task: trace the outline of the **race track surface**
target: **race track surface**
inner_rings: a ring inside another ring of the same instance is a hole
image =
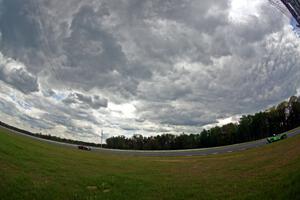
[[[157,151],[146,151],[124,150],[106,149],[102,148],[90,147],[92,152],[101,153],[114,154],[134,156],[159,156],[157,157],[166,156],[199,156],[214,155],[235,152],[242,151],[267,145],[266,139],[259,140],[249,142],[225,146],[209,148],[196,149],[182,150]],[[0,126],[1,127],[10,131],[13,133],[22,135],[37,140],[57,145],[60,145],[72,148],[78,149],[78,145],[71,144],[58,142],[50,140],[43,139],[25,134]],[[296,135],[300,134],[300,128],[287,132],[288,138],[292,137]]]

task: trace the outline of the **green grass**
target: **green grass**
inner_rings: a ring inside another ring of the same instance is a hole
[[[82,151],[41,142],[22,136],[16,135],[0,129],[0,199],[75,199],[113,199],[122,200],[127,199],[131,200],[138,199],[225,199],[300,199],[300,136],[298,136],[263,147],[242,152],[211,156],[187,157],[141,157],[113,155]]]

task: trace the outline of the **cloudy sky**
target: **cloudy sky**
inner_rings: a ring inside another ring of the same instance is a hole
[[[142,0],[0,0],[0,120],[16,126],[37,132],[86,141],[99,142],[99,133],[102,128],[106,137],[123,134],[129,136],[138,133],[149,135],[164,133],[192,133],[199,132],[203,126],[235,120],[237,116],[262,110],[298,93],[300,86],[300,40],[292,30],[288,19],[268,4],[268,0]]]

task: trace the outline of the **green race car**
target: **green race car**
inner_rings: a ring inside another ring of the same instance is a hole
[[[270,143],[276,142],[277,141],[282,140],[287,138],[287,134],[283,134],[275,135],[275,134],[272,136],[267,138],[267,142]]]

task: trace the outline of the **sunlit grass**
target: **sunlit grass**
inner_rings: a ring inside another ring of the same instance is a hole
[[[29,138],[13,134],[0,129],[0,199],[131,199],[267,199],[296,199],[300,197],[300,136],[298,136],[263,147],[242,152],[213,156],[177,157],[141,157],[112,155],[81,151],[74,149],[36,141]]]

